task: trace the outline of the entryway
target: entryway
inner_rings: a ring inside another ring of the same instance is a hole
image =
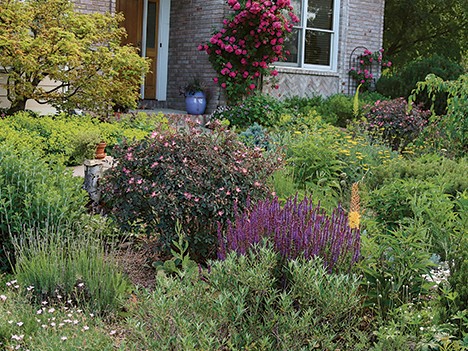
[[[123,44],[130,44],[140,49],[141,56],[148,57],[150,61],[150,71],[146,76],[144,85],[141,90],[142,99],[150,100],[155,99],[162,101],[166,101],[167,79],[167,71],[170,11],[170,0],[117,0],[116,5],[116,11],[124,14],[125,18],[123,25],[127,32],[128,37],[123,40]]]

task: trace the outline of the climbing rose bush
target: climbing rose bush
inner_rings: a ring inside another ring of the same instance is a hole
[[[233,11],[231,15],[223,21],[223,28],[214,33],[208,43],[199,45],[198,50],[207,52],[210,61],[218,76],[213,80],[226,90],[227,97],[230,102],[236,102],[259,87],[263,77],[269,76],[274,78],[278,73],[270,64],[285,59],[288,53],[285,49],[284,42],[286,35],[291,32],[293,23],[300,21],[294,14],[289,0],[260,0],[256,1],[248,0],[228,0],[228,4]],[[276,87],[276,80],[272,79],[270,83]]]
[[[357,62],[357,67],[351,67],[348,73],[357,83],[362,85],[362,89],[368,90],[371,86],[373,82],[374,78],[374,74],[372,72],[372,66],[377,66],[379,65],[383,68],[388,67],[389,69],[392,65],[392,62],[383,59],[384,48],[379,50],[380,51],[372,52],[366,48],[363,53],[364,54],[359,55]]]

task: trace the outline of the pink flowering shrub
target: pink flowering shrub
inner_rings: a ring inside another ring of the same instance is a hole
[[[298,18],[294,14],[289,0],[228,0],[228,4],[232,9],[232,14],[224,20],[222,29],[214,33],[208,43],[199,45],[198,50],[208,52],[210,62],[219,75],[213,80],[226,90],[227,97],[230,102],[237,102],[260,86],[262,77],[271,76],[275,77],[278,73],[270,64],[286,58],[287,53],[284,48],[284,38],[291,30],[294,22],[298,22]],[[270,82],[275,86],[275,79]]]
[[[103,198],[104,204],[121,228],[128,231],[137,229],[146,231],[147,235],[158,235],[162,248],[167,250],[175,237],[176,221],[180,222],[190,245],[191,257],[201,261],[213,256],[216,252],[217,240],[217,221],[222,223],[233,217],[234,206],[244,209],[249,199],[254,202],[267,196],[270,192],[265,181],[281,162],[281,158],[276,155],[265,156],[259,148],[249,148],[240,141],[235,133],[224,129],[216,123],[210,132],[190,124],[186,128],[154,131],[151,136],[137,143],[117,146],[113,152],[119,163],[105,175],[103,182]]]
[[[429,117],[431,113],[416,106],[413,106],[412,110],[408,112],[408,105],[404,97],[387,101],[378,101],[373,105],[365,116],[368,122],[367,129],[371,134],[384,140],[394,150],[403,150],[410,142],[414,141],[426,125]]]
[[[357,67],[351,67],[348,73],[355,80],[358,85],[362,83],[362,89],[367,90],[370,88],[374,78],[374,74],[372,72],[372,66],[380,65],[382,67],[392,67],[392,62],[383,60],[383,54],[384,50],[382,49],[373,53],[369,50],[366,49],[357,59]]]

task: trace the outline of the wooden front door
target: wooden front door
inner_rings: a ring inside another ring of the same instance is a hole
[[[156,85],[157,71],[156,60],[158,53],[158,29],[159,7],[159,0],[148,0],[148,9],[146,17],[146,37],[145,39],[142,32],[143,30],[144,0],[117,0],[116,8],[118,12],[122,12],[125,17],[123,25],[127,32],[127,38],[123,39],[123,44],[130,44],[143,51],[143,40],[146,39],[145,56],[149,58],[150,64],[150,71],[146,76],[145,80],[144,99],[156,99]]]

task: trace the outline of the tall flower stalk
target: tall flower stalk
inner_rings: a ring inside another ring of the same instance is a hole
[[[237,214],[233,223],[228,222],[224,231],[218,226],[218,241],[219,245],[218,258],[225,259],[227,252],[234,251],[244,255],[251,246],[265,239],[271,240],[276,251],[280,253],[285,259],[294,259],[300,256],[309,259],[318,256],[322,258],[329,272],[342,269],[349,269],[360,257],[360,232],[358,228],[351,228],[348,223],[348,219],[344,211],[341,207],[336,208],[331,215],[327,215],[319,204],[313,205],[311,198],[304,198],[301,202],[295,197],[288,200],[282,208],[277,198],[259,202],[249,211]]]
[[[350,208],[348,216],[349,224],[350,228],[359,228],[360,222],[360,205],[359,184],[356,182],[352,184],[351,195]]]

